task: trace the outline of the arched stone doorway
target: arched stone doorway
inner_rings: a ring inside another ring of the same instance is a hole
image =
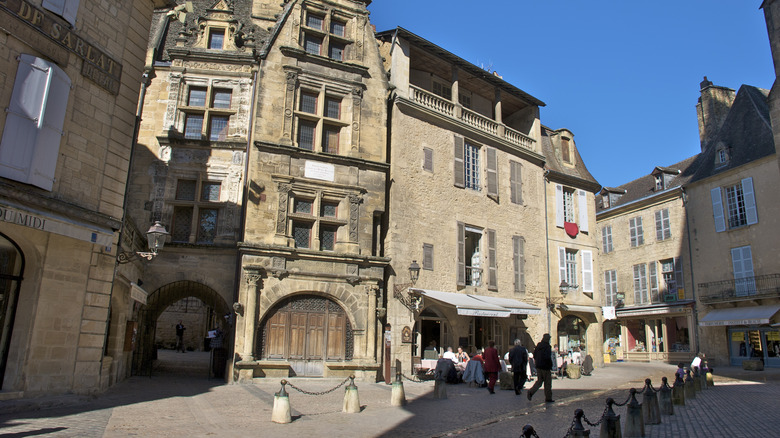
[[[577,316],[573,315],[567,315],[560,320],[557,327],[559,351],[562,355],[567,353],[574,352],[585,351],[587,346],[587,338],[586,334],[587,328],[587,323]]]
[[[155,359],[157,358],[157,347],[155,342],[158,320],[165,310],[171,306],[187,298],[197,298],[207,307],[212,320],[206,324],[210,327],[214,325],[225,315],[233,312],[222,297],[210,287],[194,281],[185,280],[167,284],[150,293],[147,299],[147,304],[139,309],[138,318],[138,345],[133,358],[133,374],[151,375]],[[232,339],[232,328],[225,326],[223,322],[219,322],[225,334],[225,339]],[[229,346],[227,340],[224,345]]]
[[[16,311],[25,263],[23,254],[18,246],[0,232],[0,389],[2,389]]]
[[[337,303],[325,297],[307,294],[290,297],[281,301],[270,310],[260,326],[257,351],[261,360],[278,361],[288,361],[291,369],[290,376],[322,376],[324,372],[325,362],[340,362],[352,360],[354,351],[354,337],[351,323],[344,309]]]

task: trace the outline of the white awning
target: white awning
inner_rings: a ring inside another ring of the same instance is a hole
[[[699,326],[720,326],[743,325],[748,325],[769,324],[771,319],[780,309],[780,305],[771,305],[769,306],[757,306],[716,309],[710,311],[704,317],[700,319]]]
[[[489,296],[473,295],[468,295],[471,297],[485,302],[503,307],[510,310],[511,314],[516,314],[535,315],[541,313],[541,309],[532,305],[513,299]]]
[[[578,305],[566,304],[561,305],[562,310],[573,312],[596,313],[601,314],[602,312],[601,307],[589,306]]]
[[[474,298],[467,294],[461,294],[414,288],[410,290],[420,293],[423,297],[437,301],[441,303],[455,307],[457,310],[458,315],[471,316],[496,317],[508,317],[512,313],[509,309]]]

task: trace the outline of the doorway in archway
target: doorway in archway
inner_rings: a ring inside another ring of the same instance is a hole
[[[24,257],[18,246],[0,233],[0,389],[2,389],[5,372],[11,341],[12,331],[14,323],[24,267]]]

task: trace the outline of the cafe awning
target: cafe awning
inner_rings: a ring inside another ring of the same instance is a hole
[[[496,317],[507,317],[511,315],[511,311],[504,307],[474,298],[470,295],[414,288],[409,290],[421,294],[424,298],[434,300],[443,304],[455,307],[458,315],[471,316]]]
[[[699,326],[721,326],[744,325],[750,325],[769,324],[771,319],[780,309],[780,305],[769,305],[765,306],[755,306],[718,309],[712,310],[700,319]]]
[[[601,307],[589,306],[580,305],[566,304],[561,304],[561,309],[572,312],[594,313],[598,314],[602,313]]]
[[[485,302],[503,307],[509,310],[511,314],[526,315],[533,315],[541,313],[541,309],[532,305],[513,299],[489,296],[473,295],[468,295],[471,297]]]

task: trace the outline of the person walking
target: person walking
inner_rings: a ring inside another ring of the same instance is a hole
[[[544,384],[545,402],[550,403],[555,402],[552,398],[552,391],[551,387],[552,381],[552,353],[550,343],[550,334],[544,334],[541,341],[536,346],[534,353],[534,358],[536,363],[537,375],[537,380],[527,393],[527,397],[530,402],[534,394],[542,384]]]
[[[513,375],[513,382],[516,395],[520,395],[527,378],[528,354],[527,349],[522,344],[520,340],[516,339],[514,342],[514,346],[509,353],[509,362],[511,363]]]
[[[488,344],[489,346],[483,351],[484,368],[488,378],[488,389],[490,394],[495,394],[494,389],[498,374],[501,369],[500,361],[495,345],[494,341],[490,340]]]
[[[177,325],[175,326],[177,341],[176,351],[185,352],[184,342],[183,340],[184,332],[186,329],[183,323],[181,319]]]

